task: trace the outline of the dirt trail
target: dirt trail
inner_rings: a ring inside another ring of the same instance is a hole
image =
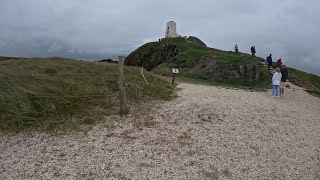
[[[148,179],[297,179],[312,180],[320,178],[320,99],[312,96],[292,85],[290,89],[286,88],[286,97],[282,99],[272,99],[269,92],[254,92],[188,84],[178,84],[181,89],[178,93],[178,98],[169,102],[153,103],[141,114],[131,114],[125,117],[114,116],[106,118],[105,124],[98,125],[86,135],[51,136],[46,134],[20,134],[12,137],[0,134],[0,179]]]

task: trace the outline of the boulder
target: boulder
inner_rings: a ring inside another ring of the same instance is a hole
[[[253,64],[255,65],[249,64],[251,65],[242,65],[239,67],[241,76],[250,78],[252,80],[259,80],[261,75],[259,68],[259,65]]]
[[[210,55],[209,55],[202,60],[198,66],[199,66],[199,69],[200,73],[211,79],[218,80],[223,80],[224,74],[223,76],[223,72],[220,71],[218,66],[216,64],[215,57]]]

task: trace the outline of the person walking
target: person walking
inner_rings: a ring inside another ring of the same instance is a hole
[[[255,46],[252,46],[251,49],[252,56],[255,56],[256,51]]]
[[[276,67],[281,68],[282,62],[281,57],[278,61],[277,59],[276,66]]]
[[[251,50],[252,56],[254,56],[254,47],[252,45]]]
[[[270,54],[267,58],[268,66],[268,70],[270,70],[270,68],[272,65],[272,54]]]
[[[284,95],[284,90],[285,82],[287,81],[288,75],[288,71],[285,65],[283,64],[281,69],[282,79],[281,77],[280,88],[280,97],[283,97]]]
[[[238,45],[236,44],[234,48],[235,52],[238,53]]]
[[[273,84],[272,97],[278,97],[278,92],[280,83],[282,76],[280,72],[280,67],[279,69],[277,66],[276,71],[273,76],[272,78]]]

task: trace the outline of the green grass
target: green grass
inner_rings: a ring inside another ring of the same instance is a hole
[[[4,132],[37,131],[50,131],[48,132],[81,130],[90,127],[100,121],[105,116],[114,114],[118,114],[119,109],[118,92],[118,65],[116,64],[89,62],[85,62],[55,58],[44,59],[38,58],[37,59],[19,60],[0,60],[0,130]],[[158,99],[170,99],[174,93],[174,87],[165,82],[154,77],[147,72],[144,73],[149,83],[148,86],[140,75],[139,77],[140,69],[132,67],[125,67],[126,88],[128,99],[130,104],[135,105],[141,102]]]
[[[253,57],[250,55],[242,53],[237,53],[225,51],[222,51],[217,49],[201,47],[194,43],[185,41],[184,39],[176,38],[172,38],[170,39],[164,39],[160,42],[156,42],[148,43],[147,46],[151,45],[154,48],[160,45],[168,44],[176,45],[180,51],[182,55],[180,58],[175,61],[180,67],[186,67],[190,68],[197,64],[197,63],[205,57],[209,55],[210,55],[214,56],[218,63],[219,67],[224,68],[230,67],[230,65],[241,66],[239,65],[246,64],[255,64],[258,60],[262,60],[261,58],[257,57]]]
[[[290,81],[300,86],[310,88],[310,89],[315,88],[320,89],[320,77],[319,77],[315,75],[303,72],[292,68],[288,68],[289,73],[289,77]]]
[[[293,83],[301,87],[303,87],[307,89],[307,93],[308,92],[313,95],[320,97],[320,77],[315,75],[300,71],[292,68],[288,68],[289,75],[288,79]]]
[[[141,47],[146,48],[151,45],[153,49],[158,49],[155,47],[160,47],[165,44],[169,44],[177,46],[180,52],[180,56],[178,58],[174,58],[171,63],[163,63],[151,70],[153,73],[165,76],[172,76],[171,68],[175,66],[179,67],[180,71],[178,77],[182,80],[190,82],[232,87],[256,90],[263,90],[271,88],[271,75],[265,67],[260,67],[261,77],[259,81],[253,81],[249,79],[241,77],[235,80],[228,80],[228,78],[221,80],[213,80],[200,73],[198,67],[206,56],[213,56],[216,63],[220,70],[227,72],[234,67],[238,67],[241,65],[255,64],[259,61],[264,61],[264,59],[259,57],[253,57],[248,54],[223,51],[211,48],[204,48],[180,38],[172,38],[170,39],[164,39],[160,42],[152,42]],[[320,77],[315,75],[309,74],[292,68],[288,68],[289,74],[289,80],[296,85],[306,88],[308,92],[314,95],[320,95]],[[161,52],[154,51],[155,55]],[[159,59],[157,55],[155,59]]]
[[[247,89],[261,90],[266,89],[271,87],[271,76],[267,70],[262,67],[260,68],[261,74],[261,79],[258,81],[251,80],[247,78],[241,77],[235,80],[229,80],[226,73],[225,75],[227,77],[222,80],[213,80],[207,77],[199,72],[199,64],[201,64],[201,61],[205,61],[205,57],[211,56],[213,57],[217,65],[221,71],[227,73],[234,67],[238,68],[242,65],[257,64],[258,61],[262,61],[264,59],[257,57],[253,57],[250,55],[242,53],[238,53],[223,51],[211,48],[207,48],[201,47],[194,43],[188,42],[183,39],[177,38],[172,39],[164,39],[160,42],[156,42],[148,43],[140,48],[144,50],[148,48],[157,49],[156,47],[160,47],[166,44],[171,44],[177,46],[180,52],[180,56],[178,58],[174,58],[171,63],[163,63],[154,68],[151,72],[161,75],[171,77],[172,75],[171,68],[175,66],[179,67],[180,73],[178,76],[181,80],[192,82],[223,86],[233,87]],[[158,54],[162,52],[154,51],[154,59],[159,59]],[[153,59],[144,62],[153,62]]]
[[[233,88],[237,88],[250,90],[261,91],[265,91],[266,89],[271,87],[271,81],[268,74],[267,70],[262,72],[261,75],[261,80],[259,81],[254,81],[243,78],[240,78],[236,80],[222,80],[220,81],[216,80],[214,81],[209,79],[203,75],[197,72],[196,70],[187,68],[180,68],[180,73],[176,76],[177,80],[190,83],[199,84],[212,85],[217,86],[221,86]],[[163,76],[172,77],[172,73],[170,68],[169,68],[167,64],[161,64],[151,71],[152,73],[161,75]]]

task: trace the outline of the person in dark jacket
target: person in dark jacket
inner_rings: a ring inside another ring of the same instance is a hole
[[[270,54],[267,58],[268,66],[268,70],[270,70],[270,68],[272,65],[272,54]]]
[[[281,68],[281,72],[282,76],[280,84],[280,97],[283,97],[284,95],[284,90],[285,82],[287,81],[288,77],[288,71],[285,65],[283,64]]]
[[[238,53],[238,45],[236,44],[234,48],[235,52]]]
[[[252,56],[255,56],[256,50],[255,51],[255,46],[252,46],[251,49]]]

